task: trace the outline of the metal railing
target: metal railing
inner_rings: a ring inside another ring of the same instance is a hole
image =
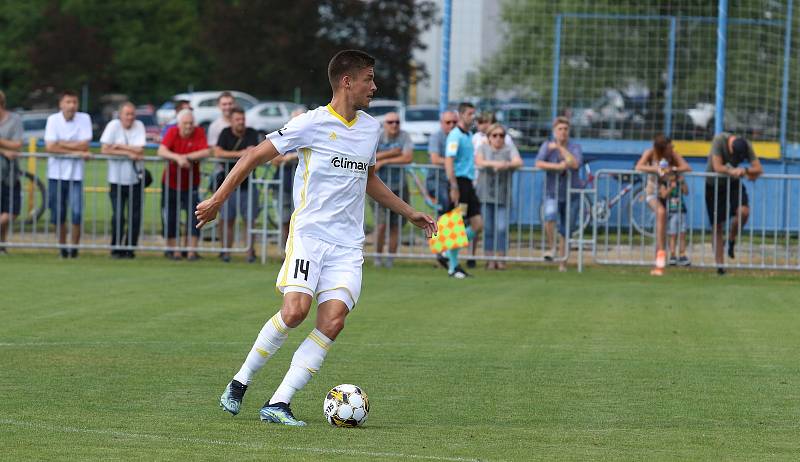
[[[481,204],[482,229],[471,248],[461,250],[461,258],[489,261],[529,262],[562,261],[570,257],[568,252],[559,256],[556,247],[559,218],[573,216],[571,223],[565,223],[564,232],[577,238],[576,228],[578,221],[576,200],[581,197],[580,192],[566,194],[569,175],[552,174],[552,180],[548,186],[547,172],[535,168],[523,167],[508,173],[479,170],[476,191]],[[390,211],[371,201],[366,221],[367,239],[364,256],[374,258],[432,258],[428,241],[416,227],[406,223]],[[401,197],[409,199],[412,206],[436,216],[451,209],[448,196],[449,184],[441,166],[412,164],[405,166],[384,166],[381,176],[390,188]],[[391,245],[397,242],[397,251],[391,251]],[[481,181],[481,175],[486,175],[490,181]],[[545,210],[551,203],[553,210]],[[552,222],[553,226],[544,226],[548,222]],[[469,202],[461,198],[461,203]]]
[[[472,247],[461,251],[461,259],[517,262],[576,261],[580,270],[590,252],[596,264],[652,266],[661,235],[667,254],[685,255],[692,266],[762,269],[800,269],[800,175],[763,175],[755,181],[731,182],[730,177],[698,172],[685,173],[681,179],[687,190],[673,198],[674,204],[659,196],[661,185],[653,176],[630,170],[601,170],[588,180],[573,183],[570,176],[550,173],[534,168],[525,167],[506,173],[480,171],[477,190],[483,227]],[[120,157],[97,155],[86,161],[64,155],[56,158],[83,162],[84,170],[79,190],[73,181],[47,179],[47,153],[23,154],[18,180],[0,188],[0,201],[10,213],[5,247],[106,250],[121,253],[139,250],[173,252],[246,253],[259,244],[262,263],[271,254],[280,258],[291,211],[290,169],[259,168],[249,179],[249,186],[234,194],[219,219],[197,234],[194,227],[194,206],[215,189],[222,163],[217,158],[204,161],[198,170],[190,169],[171,186],[161,183],[169,162],[153,157],[142,162],[155,180],[148,188],[137,184],[113,186],[107,182],[109,162],[120,162]],[[396,258],[433,259],[429,244],[421,231],[370,200],[365,217],[366,242],[364,252],[367,258]],[[390,187],[415,207],[436,216],[448,210],[448,182],[439,166],[413,164],[404,166],[385,166],[380,173]],[[733,211],[748,204],[748,220],[734,220],[736,240],[733,259],[727,255],[731,232],[727,203]],[[723,259],[715,254],[715,229],[722,229]],[[570,237],[562,254],[557,244],[562,234]],[[665,210],[659,215],[659,202]],[[678,248],[672,253],[671,242]]]
[[[730,177],[711,173],[691,172],[682,175],[683,192],[671,198],[658,197],[670,186],[663,186],[670,179],[658,181],[653,176],[628,170],[602,170],[597,173],[596,203],[616,194],[626,185],[625,179],[633,179],[642,186],[641,193],[632,197],[617,214],[611,214],[606,221],[594,220],[594,262],[601,264],[652,266],[654,262],[660,233],[668,256],[685,256],[692,267],[800,270],[800,175],[765,174],[754,181],[746,180],[736,181]],[[659,206],[664,215],[658,215]]]
[[[123,254],[139,250],[173,252],[206,252],[245,253],[252,249],[254,236],[262,238],[264,252],[267,239],[279,240],[280,211],[283,199],[283,181],[251,175],[248,186],[239,188],[225,204],[217,221],[199,232],[195,227],[194,207],[218,186],[224,160],[208,159],[191,168],[181,169],[158,157],[148,157],[136,164],[119,156],[94,155],[87,161],[75,156],[26,153],[18,160],[20,172],[14,181],[6,181],[0,193],[0,200],[10,211],[6,242],[0,245],[14,248],[101,249]],[[154,180],[145,188],[140,178],[132,179],[130,167],[142,177],[147,169]],[[115,178],[119,183],[109,184],[109,168],[126,178]],[[65,165],[47,167],[53,160],[70,163]],[[163,183],[162,178],[175,181]]]

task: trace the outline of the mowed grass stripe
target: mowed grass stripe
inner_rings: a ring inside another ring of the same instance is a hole
[[[391,271],[366,267],[363,296],[319,373],[293,403],[294,412],[312,425],[297,432],[260,423],[256,411],[279,383],[295,349],[313,327],[310,320],[291,333],[287,343],[266,366],[249,390],[241,414],[234,418],[217,410],[216,399],[246,354],[261,325],[276,311],[281,301],[272,290],[278,265],[221,264],[211,257],[195,264],[145,256],[129,263],[87,254],[75,261],[60,261],[50,255],[12,255],[0,260],[0,280],[5,281],[0,314],[0,350],[4,380],[0,380],[0,415],[13,421],[0,436],[7,457],[33,459],[97,458],[140,459],[258,459],[276,455],[291,461],[318,458],[400,460],[411,457],[495,460],[676,459],[792,459],[800,450],[800,417],[799,315],[795,306],[800,292],[793,275],[783,274],[770,278],[745,273],[723,278],[704,272],[672,272],[656,281],[640,270],[601,268],[580,275],[539,268],[492,273],[478,271],[475,279],[455,281],[430,265],[402,263]],[[371,397],[372,410],[366,427],[349,431],[329,428],[322,418],[322,397],[332,386],[346,382],[361,385]],[[113,432],[157,436],[144,441],[113,437]],[[290,448],[325,448],[324,454],[291,452]],[[80,434],[46,430],[51,427],[88,430]],[[202,441],[225,441],[225,446],[207,445]]]

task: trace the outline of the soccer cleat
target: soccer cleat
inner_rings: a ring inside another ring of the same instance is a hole
[[[682,266],[686,267],[691,266],[691,261],[685,256],[680,256],[677,262],[678,266]]]
[[[726,270],[724,268],[720,267],[718,267],[717,270],[717,274],[721,276],[725,275],[726,274]]]
[[[468,276],[464,273],[456,270],[455,272],[449,273],[449,277],[457,279],[464,279]]]
[[[653,268],[652,270],[651,268],[650,275],[653,276],[663,276],[664,274],[664,270],[661,268]]]
[[[220,398],[220,407],[224,410],[229,412],[233,415],[237,415],[239,413],[243,397],[247,389],[247,385],[242,384],[236,380],[232,380],[227,386]]]
[[[290,404],[278,402],[280,403],[269,404],[268,401],[261,409],[259,413],[261,421],[276,423],[291,426],[306,426],[305,421],[298,420],[294,417],[289,405]]]
[[[472,275],[467,272],[459,265],[457,265],[455,269],[455,273],[456,272],[464,273],[462,274],[466,277],[472,277]]]

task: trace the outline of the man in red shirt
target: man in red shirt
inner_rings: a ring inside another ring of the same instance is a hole
[[[162,210],[164,221],[167,246],[173,249],[173,253],[168,253],[166,257],[177,260],[181,258],[181,252],[175,249],[181,210],[186,212],[187,228],[182,240],[182,248],[191,247],[187,255],[189,260],[199,259],[196,250],[200,234],[196,226],[197,220],[193,212],[199,202],[198,187],[200,180],[199,161],[211,155],[203,128],[195,126],[193,112],[189,109],[184,109],[178,113],[176,126],[167,131],[158,149],[158,155],[170,162],[162,177]],[[187,234],[191,234],[191,244],[187,246]]]

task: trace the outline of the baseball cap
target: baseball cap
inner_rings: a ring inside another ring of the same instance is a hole
[[[748,160],[749,156],[749,144],[747,140],[738,136],[732,143],[732,155],[733,161],[737,164],[742,162]]]

